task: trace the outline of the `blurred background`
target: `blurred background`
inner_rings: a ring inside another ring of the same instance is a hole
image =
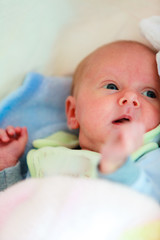
[[[121,39],[137,40],[144,43],[149,44],[141,32],[139,26],[140,21],[145,18],[156,15],[160,15],[160,0],[68,0],[0,0],[0,100],[6,96],[22,84],[25,76],[29,72],[38,72],[48,76],[53,75],[71,75],[81,59],[96,48],[105,43]]]

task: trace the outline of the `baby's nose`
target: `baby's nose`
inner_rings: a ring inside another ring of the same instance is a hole
[[[132,105],[136,108],[138,108],[140,106],[140,102],[139,101],[136,93],[130,92],[128,92],[124,94],[124,96],[119,99],[119,103],[121,106],[126,105]]]

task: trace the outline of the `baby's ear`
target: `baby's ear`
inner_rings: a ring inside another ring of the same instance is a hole
[[[68,127],[71,129],[75,129],[79,128],[79,124],[76,118],[76,107],[75,98],[72,96],[68,96],[66,100],[66,106],[65,104],[66,109],[67,123]]]

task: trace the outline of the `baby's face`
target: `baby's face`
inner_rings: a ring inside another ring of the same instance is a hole
[[[131,48],[132,47],[112,46],[101,51],[97,51],[92,57],[88,66],[85,68],[80,81],[75,99],[75,116],[80,132],[79,137],[81,148],[92,150],[99,152],[103,144],[105,143],[109,133],[112,132],[112,128],[119,128],[125,124],[130,124],[137,121],[143,124],[146,132],[156,127],[160,121],[160,81],[157,74],[155,55],[149,51],[141,47],[138,46]]]

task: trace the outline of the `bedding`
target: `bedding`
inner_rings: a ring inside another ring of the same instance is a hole
[[[91,239],[96,240],[148,240],[160,240],[160,208],[158,204],[151,199],[144,196],[132,190],[118,184],[108,182],[102,180],[75,178],[65,176],[63,177],[55,177],[40,179],[29,179],[17,184],[3,192],[0,193],[0,210],[1,214],[0,223],[0,240],[30,240],[34,239],[39,240],[45,239],[46,240],[82,240],[87,240]],[[149,228],[150,234],[146,236]]]
[[[160,16],[152,16],[152,17],[145,19],[141,20],[140,24],[140,28],[145,37],[152,45],[157,52],[156,57],[158,71],[159,77],[160,75]]]
[[[148,39],[149,42],[153,45],[154,49],[157,49],[155,50],[160,51],[160,16],[152,16],[152,17],[145,19],[141,20],[140,25],[140,27],[146,39]]]

